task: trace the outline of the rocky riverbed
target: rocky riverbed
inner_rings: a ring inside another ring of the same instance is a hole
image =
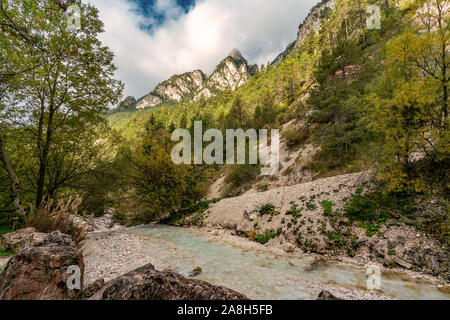
[[[325,290],[342,299],[368,300],[406,298],[419,299],[423,293],[423,298],[444,298],[437,289],[440,284],[438,279],[408,271],[382,269],[386,291],[368,291],[365,285],[364,265],[353,264],[349,261],[337,262],[320,255],[301,255],[297,252],[287,253],[281,248],[266,247],[231,234],[225,231],[201,229],[187,229],[162,226],[126,229],[113,232],[90,233],[83,244],[83,253],[85,265],[85,284],[88,285],[101,278],[108,281],[151,262],[157,270],[171,269],[189,278],[195,268],[201,271],[195,274],[198,279],[229,288],[244,294],[251,299],[315,299],[321,291]]]
[[[167,263],[169,256],[178,250],[173,244],[163,239],[149,238],[121,232],[112,232],[108,233],[90,234],[83,245],[83,253],[85,265],[85,286],[88,286],[101,278],[109,281],[123,274],[131,271],[150,262],[158,270],[172,269],[171,265]],[[324,290],[331,292],[336,296],[343,299],[360,300],[392,299],[392,297],[382,296],[361,290],[354,290],[336,285],[331,283],[323,284],[312,281],[303,281],[302,285],[317,295]],[[257,288],[252,288],[248,285],[243,293],[251,298],[258,299]],[[188,273],[186,269],[185,274],[187,277]]]
[[[344,209],[356,192],[370,192],[373,188],[373,174],[369,172],[336,176],[315,181],[271,190],[264,192],[245,194],[238,197],[225,199],[213,204],[201,215],[195,215],[180,220],[179,225],[197,225],[219,233],[223,231],[246,238],[260,238],[268,234],[270,238],[265,247],[283,248],[288,252],[313,252],[324,256],[345,257],[352,257],[351,261],[361,261],[365,263],[377,263],[394,268],[401,268],[438,277],[445,281],[450,281],[450,253],[442,243],[425,232],[418,230],[413,222],[406,218],[402,220],[398,213],[390,211],[385,222],[369,227],[360,221],[354,221],[344,213]],[[431,211],[440,216],[445,215],[445,207],[435,198],[434,203],[416,210],[424,210],[417,213],[418,217],[428,215]],[[329,206],[326,213],[324,204]]]
[[[132,228],[121,228],[111,222],[111,217],[107,216],[97,221],[93,219],[90,223],[92,228],[79,247],[84,263],[84,288],[89,288],[92,284],[119,281],[123,278],[140,279],[139,270],[146,266],[152,266],[142,271],[151,283],[154,277],[169,278],[173,275],[189,287],[189,279],[200,280],[241,293],[251,299],[315,299],[325,290],[340,299],[370,300],[389,299],[450,299],[448,283],[444,281],[425,274],[405,269],[385,268],[379,264],[381,275],[381,290],[369,291],[367,287],[366,269],[369,261],[362,259],[336,255],[306,253],[288,243],[271,242],[262,245],[238,235],[235,231],[218,228],[180,228],[161,225],[143,226]],[[48,250],[41,247],[48,235],[39,233],[29,228],[2,237],[1,242],[2,247],[14,248],[25,254],[25,250]],[[0,270],[5,267],[9,257],[0,259]],[[195,294],[189,290],[182,294]],[[99,289],[93,289],[93,295]],[[110,296],[115,299],[120,297]]]
[[[171,247],[166,241],[157,239],[151,241],[147,238],[125,233],[117,232],[104,232],[100,233],[92,233],[87,235],[86,239],[83,243],[82,247],[85,264],[85,286],[89,286],[97,280],[102,279],[109,281],[119,276],[149,263],[153,264],[157,270],[163,270],[170,267],[164,260],[165,253],[163,248]],[[176,250],[175,247],[171,250]]]

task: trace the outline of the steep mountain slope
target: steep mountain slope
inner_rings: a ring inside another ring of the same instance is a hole
[[[256,65],[251,66],[238,50],[234,49],[215,69],[213,73],[208,77],[201,70],[197,70],[179,75],[174,75],[169,79],[159,84],[152,92],[138,100],[136,104],[136,109],[141,109],[158,106],[164,104],[171,104],[185,102],[197,101],[203,98],[209,98],[228,88],[234,90],[239,87],[248,82],[255,73],[257,69]]]
[[[294,252],[300,249],[305,252],[345,256],[349,256],[365,263],[377,262],[389,267],[399,267],[427,273],[448,280],[450,256],[437,240],[407,224],[399,223],[399,219],[389,218],[374,234],[345,215],[340,217],[342,211],[347,213],[349,204],[357,197],[353,194],[359,187],[370,192],[373,176],[369,173],[348,174],[254,194],[246,194],[238,197],[225,199],[211,206],[205,213],[201,225],[214,230],[227,230],[236,235],[246,236],[261,241],[266,235],[268,247],[280,247],[288,252]],[[429,209],[423,207],[421,212]],[[272,211],[268,210],[272,206]]]
[[[110,116],[111,127],[122,130],[132,144],[148,130],[156,138],[174,128],[193,129],[194,121],[204,120],[204,129],[255,128],[281,129],[280,172],[274,176],[260,176],[260,167],[251,165],[219,166],[199,166],[187,169],[193,182],[182,195],[184,202],[179,207],[180,211],[171,217],[175,223],[201,225],[234,233],[271,246],[282,246],[288,250],[345,256],[433,274],[448,280],[449,240],[448,195],[447,175],[448,162],[434,162],[448,156],[448,149],[438,149],[427,158],[412,162],[416,146],[422,140],[444,146],[445,127],[436,135],[431,134],[430,128],[437,128],[442,119],[440,108],[445,91],[436,92],[440,85],[414,64],[409,66],[405,74],[396,72],[406,67],[397,59],[405,54],[428,61],[428,56],[420,56],[425,52],[431,52],[436,62],[442,54],[434,50],[443,46],[438,37],[430,31],[411,31],[412,21],[417,21],[423,1],[398,7],[391,4],[383,8],[382,28],[374,30],[363,29],[366,18],[364,6],[358,11],[358,0],[324,1],[314,8],[300,28],[298,37],[279,58],[278,62],[251,77],[252,69],[238,52],[232,52],[202,84],[197,90],[183,96],[181,103],[165,108],[153,108]],[[403,51],[403,44],[413,40],[417,52]],[[193,186],[196,187],[197,207],[191,203]],[[396,144],[400,140],[408,138],[411,148]],[[430,108],[437,115],[434,119],[421,111]],[[397,154],[404,154],[405,164],[401,166]],[[149,222],[154,215],[145,219],[139,218],[138,222]],[[160,170],[162,176],[167,170],[165,162]],[[209,100],[197,101],[200,93]],[[362,174],[356,172],[373,172],[377,176]],[[423,29],[434,30],[429,22]],[[448,64],[444,60],[442,68],[448,71]],[[167,205],[157,214],[166,214]],[[395,95],[391,96],[392,85],[396,86]],[[417,116],[418,121],[410,121],[409,116]],[[415,75],[414,81],[403,81],[411,76]],[[421,149],[431,153],[430,147],[425,146]],[[136,174],[141,174],[141,167],[136,167]],[[163,144],[158,141],[149,147]],[[148,166],[154,171],[153,161]],[[390,183],[396,188],[386,188]],[[205,209],[211,202],[216,204]],[[221,91],[225,88],[237,89]]]
[[[247,62],[243,57],[239,51],[235,49],[230,54],[230,55],[219,64],[207,82],[208,87],[215,88],[219,90],[223,90],[227,88],[232,88],[233,90],[239,87],[248,82],[255,71],[256,66],[249,66]]]
[[[275,65],[294,52],[298,52],[306,39],[310,35],[311,31],[317,32],[321,29],[322,25],[322,20],[327,18],[330,13],[335,5],[335,0],[323,0],[310,10],[310,12],[302,24],[300,24],[298,32],[297,39],[292,42],[288,46],[272,63],[272,65]]]
[[[137,108],[140,109],[148,107],[153,107],[161,104],[166,101],[171,102],[179,102],[190,97],[198,90],[203,87],[203,84],[206,78],[205,74],[199,70],[195,70],[195,71],[173,76],[169,79],[159,84],[152,93],[140,99],[139,103],[137,104]]]

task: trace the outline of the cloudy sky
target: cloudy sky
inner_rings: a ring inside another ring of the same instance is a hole
[[[212,72],[215,66],[234,48],[239,49],[249,62],[260,65],[274,59],[296,36],[298,26],[306,16],[311,8],[319,0],[87,0],[99,9],[100,17],[105,25],[105,33],[101,36],[102,40],[115,54],[115,63],[118,68],[117,77],[125,83],[125,96],[130,95],[138,98],[150,92],[157,84],[173,75],[199,69],[208,74]]]

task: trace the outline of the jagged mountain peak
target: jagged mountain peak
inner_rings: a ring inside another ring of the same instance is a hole
[[[242,54],[239,50],[235,48],[230,52],[228,56],[232,58],[234,60],[239,63],[241,63],[245,61],[245,59]]]
[[[153,91],[136,102],[136,108],[140,109],[159,106],[165,103],[178,103],[184,101],[188,102],[211,97],[228,88],[234,90],[239,87],[248,82],[257,69],[256,65],[250,66],[246,60],[238,49],[233,49],[227,57],[221,61],[214,71],[209,77],[200,70],[196,70],[189,72],[173,76],[157,85]]]

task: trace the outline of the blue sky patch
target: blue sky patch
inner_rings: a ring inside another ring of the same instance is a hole
[[[164,12],[159,12],[155,7],[156,0],[127,0],[133,3],[138,6],[138,10],[135,10],[136,13],[146,18],[149,18],[149,24],[140,24],[140,28],[151,33],[159,26],[165,22],[166,18]],[[177,5],[185,12],[183,13],[188,13],[190,9],[194,7],[196,0],[176,0]]]

